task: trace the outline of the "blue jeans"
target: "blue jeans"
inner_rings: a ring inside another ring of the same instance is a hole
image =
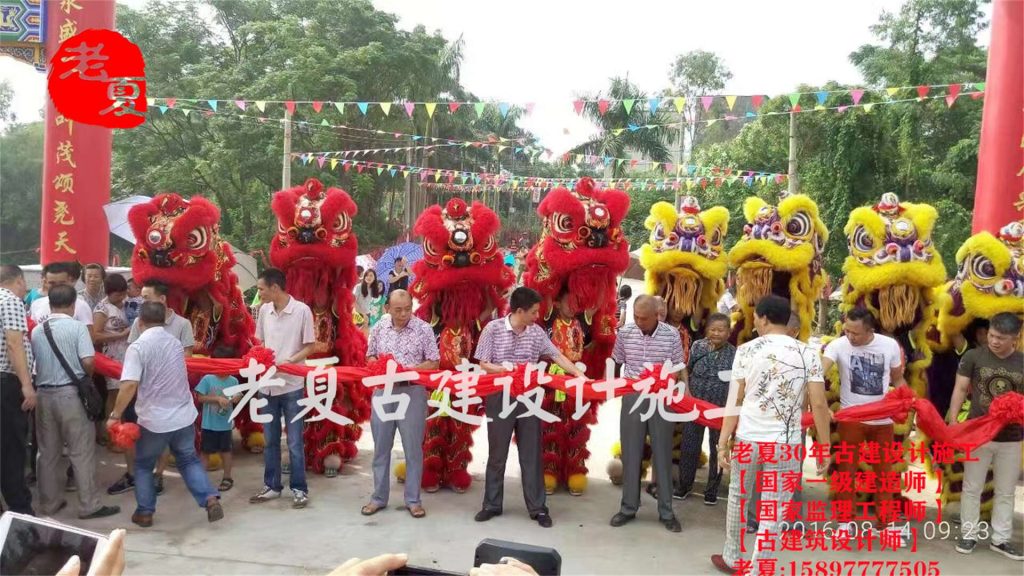
[[[304,391],[300,389],[289,393],[274,396],[262,395],[269,403],[260,410],[264,414],[270,414],[271,421],[263,425],[265,439],[264,460],[265,466],[264,485],[278,492],[283,490],[281,475],[281,418],[285,420],[290,467],[290,479],[289,486],[292,491],[298,490],[308,493],[305,472],[303,433],[304,421],[291,422],[300,411],[298,401],[303,397]]]
[[[135,463],[135,493],[137,504],[136,514],[154,514],[156,505],[156,496],[153,471],[157,460],[168,446],[175,459],[177,467],[183,478],[187,487],[200,507],[205,508],[209,497],[219,497],[219,493],[210,483],[206,472],[195,449],[195,432],[193,424],[174,431],[165,433],[157,433],[140,426],[141,435],[136,444]]]

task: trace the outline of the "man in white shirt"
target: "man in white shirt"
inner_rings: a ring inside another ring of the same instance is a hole
[[[72,262],[55,262],[48,266],[45,275],[45,282],[49,288],[61,285],[66,285],[74,288],[78,276],[73,272],[78,266]],[[30,316],[37,325],[43,322],[51,315],[50,297],[44,296],[33,301],[30,308]],[[79,296],[75,301],[73,318],[88,326],[93,325],[93,310],[83,298]]]
[[[264,487],[249,499],[250,503],[260,503],[279,498],[283,489],[280,445],[282,418],[286,429],[290,468],[290,487],[293,497],[292,508],[304,508],[308,503],[308,488],[306,484],[302,420],[294,421],[301,408],[299,402],[304,396],[303,377],[279,374],[275,377],[282,379],[285,385],[268,388],[259,395],[268,401],[262,412],[270,414],[271,420],[263,425],[266,444],[264,451]],[[314,350],[316,342],[311,309],[305,304],[290,296],[286,291],[286,277],[280,269],[268,268],[258,278],[257,287],[262,303],[258,315],[255,336],[274,352],[277,364],[301,364]]]
[[[843,330],[845,334],[826,345],[822,368],[827,372],[833,365],[837,366],[840,378],[840,408],[846,408],[875,402],[883,399],[890,386],[899,387],[904,385],[902,353],[897,340],[874,332],[876,320],[870,311],[862,307],[856,307],[847,312]],[[871,422],[839,422],[837,426],[840,442],[852,451],[852,459],[836,459],[836,476],[850,476],[849,489],[839,490],[832,496],[835,501],[848,501],[851,518],[844,523],[853,523],[853,517],[862,515],[854,504],[856,494],[851,488],[856,485],[854,478],[861,462],[860,444],[864,443],[888,446],[894,441],[893,423],[890,418]],[[896,520],[884,503],[893,499],[894,493],[880,489],[874,492],[875,508],[868,513],[879,527]],[[879,458],[872,466],[880,481],[891,467],[886,458]]]
[[[738,415],[725,414],[717,449],[720,467],[731,472],[724,551],[711,557],[713,565],[724,573],[735,574],[744,524],[742,517],[743,500],[752,497],[756,478],[760,473],[777,476],[777,490],[761,490],[761,502],[775,502],[780,515],[791,500],[792,492],[786,489],[782,478],[802,471],[801,421],[805,400],[809,396],[818,438],[829,438],[829,412],[825,392],[823,371],[818,353],[788,335],[787,326],[791,313],[789,300],[773,295],[761,299],[755,308],[754,327],[761,336],[739,347],[733,364],[731,390],[727,408],[739,408]],[[779,522],[770,518],[759,521],[757,543],[751,562],[756,575],[759,560],[772,557],[781,544],[770,540],[777,539]],[[732,459],[734,432],[737,444],[750,446],[750,456],[747,462]],[[818,474],[824,474],[829,461],[822,457],[817,464]],[[765,458],[769,451],[775,458]]]
[[[198,505],[206,510],[209,523],[216,521],[224,516],[218,491],[211,485],[195,448],[195,422],[198,415],[189,386],[184,353],[179,341],[163,329],[166,312],[165,305],[155,302],[145,302],[140,309],[141,336],[130,345],[126,353],[117,400],[108,420],[108,426],[120,421],[131,400],[138,394],[135,409],[141,434],[135,446],[135,491],[137,507],[131,521],[141,527],[151,527],[157,499],[153,471],[158,458],[168,447],[175,457],[178,470]]]
[[[161,328],[180,343],[185,357],[191,357],[194,344],[193,330],[190,322],[178,314],[167,305],[168,286],[158,281],[151,280],[144,283],[141,293],[142,302],[152,302],[162,304],[165,309],[165,319]],[[126,472],[113,484],[107,490],[108,494],[113,495],[120,494],[135,489],[135,449],[132,445],[125,450]],[[163,474],[169,462],[167,452],[159,459],[156,467],[155,486],[156,494],[160,495],[164,492]],[[141,324],[140,318],[136,318],[131,327],[128,339],[129,345],[137,341],[145,329]],[[130,402],[121,417],[127,422],[136,422],[135,402]]]

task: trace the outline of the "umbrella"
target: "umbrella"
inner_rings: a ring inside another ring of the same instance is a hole
[[[107,220],[110,233],[129,242],[134,245],[136,240],[129,224],[128,218],[128,214],[131,208],[137,205],[149,202],[151,198],[145,196],[133,195],[105,205],[103,207]]]
[[[128,221],[128,213],[132,207],[149,202],[152,198],[139,195],[133,195],[105,205],[103,207],[107,220],[110,233],[129,242],[134,245],[136,241]],[[233,247],[231,248],[236,259],[236,265],[232,268],[239,280],[239,288],[244,291],[256,285],[257,265],[254,257]]]
[[[356,265],[363,268],[364,270],[375,269],[378,262],[369,254],[364,254],[362,255],[358,255],[356,259]]]
[[[423,257],[422,247],[419,243],[409,242],[405,242],[387,248],[377,261],[375,270],[379,279],[383,281],[386,288],[388,284],[387,279],[389,274],[394,268],[395,260],[400,257],[404,258],[407,270],[409,270],[411,275],[411,265]]]

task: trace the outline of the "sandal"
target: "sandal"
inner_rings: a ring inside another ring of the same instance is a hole
[[[413,518],[423,518],[426,514],[425,509],[421,506],[406,507]]]
[[[233,479],[229,478],[224,478],[219,485],[219,491],[224,492],[230,490],[233,486]]]
[[[361,508],[361,514],[365,516],[370,516],[375,514],[386,507],[382,506],[372,503],[366,505]]]

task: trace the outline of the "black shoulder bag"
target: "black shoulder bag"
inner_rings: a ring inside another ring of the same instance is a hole
[[[103,419],[105,407],[102,397],[93,383],[91,376],[87,374],[81,378],[78,378],[67,362],[54,340],[49,321],[43,323],[44,332],[50,346],[71,382],[77,388],[78,394],[89,420],[96,422]]]

